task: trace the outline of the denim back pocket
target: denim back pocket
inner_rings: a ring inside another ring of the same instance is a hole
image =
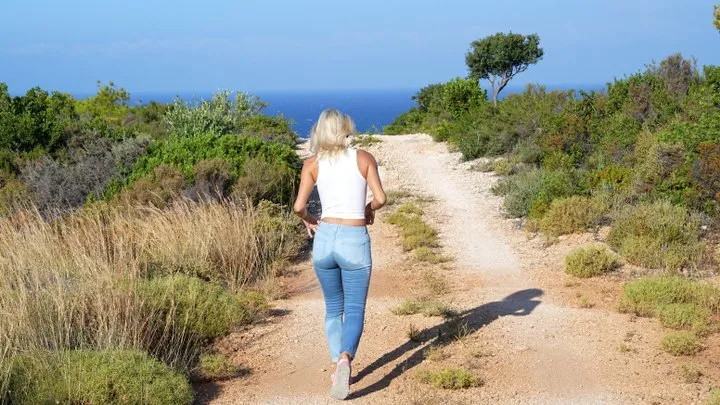
[[[349,270],[369,268],[372,264],[371,251],[371,244],[369,235],[363,234],[344,235],[336,241],[335,252],[335,259],[343,269]]]

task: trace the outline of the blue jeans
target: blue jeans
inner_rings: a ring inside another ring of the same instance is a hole
[[[366,226],[348,226],[320,222],[314,237],[312,257],[315,271],[324,295],[326,307],[325,330],[332,361],[337,362],[341,354],[347,351],[354,359],[363,329],[365,308],[372,266],[370,240]]]

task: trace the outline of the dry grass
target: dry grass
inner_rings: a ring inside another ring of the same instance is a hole
[[[149,352],[172,366],[187,370],[195,360],[203,342],[192,339],[187,330],[175,327],[171,317],[163,318],[149,308],[135,286],[146,278],[180,273],[218,282],[234,295],[249,283],[271,277],[280,262],[290,257],[299,247],[294,222],[270,207],[257,208],[223,204],[196,204],[183,201],[166,210],[98,205],[91,206],[63,220],[46,223],[37,212],[24,211],[0,220],[0,356],[0,391],[11,367],[10,360],[16,353],[55,350],[92,349],[138,349]],[[172,307],[162,311],[176,312]],[[179,305],[172,299],[169,305]]]
[[[446,389],[463,389],[481,386],[483,382],[476,376],[464,369],[444,369],[436,372],[430,371],[421,371],[416,374],[416,376],[421,382],[429,384],[437,388]]]

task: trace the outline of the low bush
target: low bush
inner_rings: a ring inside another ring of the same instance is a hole
[[[417,373],[416,377],[422,382],[433,386],[434,387],[444,389],[464,389],[476,387],[482,385],[482,381],[466,369],[444,369],[439,371],[422,371]]]
[[[132,205],[145,206],[149,206],[161,208],[167,206],[170,202],[181,194],[183,188],[185,188],[186,182],[182,174],[177,168],[166,165],[162,165],[153,169],[152,172],[137,180],[124,190],[120,196],[124,203]]]
[[[682,331],[668,332],[662,339],[661,344],[662,349],[668,353],[675,356],[687,356],[695,354],[702,350],[703,348],[696,335],[690,332]]]
[[[148,153],[135,163],[129,176],[124,182],[110,184],[106,190],[105,197],[110,198],[129,185],[153,172],[157,167],[166,166],[177,168],[183,175],[186,183],[193,183],[195,175],[195,166],[202,161],[221,159],[230,167],[232,184],[241,176],[250,177],[269,167],[274,168],[262,177],[268,181],[268,174],[277,174],[280,178],[271,180],[271,185],[261,189],[270,200],[277,202],[287,202],[296,187],[301,162],[294,149],[284,144],[264,141],[258,138],[234,135],[217,136],[211,133],[182,138],[173,138],[155,143],[149,148]],[[254,159],[253,166],[245,168],[246,164]]]
[[[696,364],[690,363],[681,364],[681,365],[677,368],[684,382],[689,383],[698,383],[703,375],[702,369]]]
[[[655,314],[664,326],[668,328],[680,330],[689,330],[699,335],[705,334],[710,324],[710,314],[708,310],[693,303],[673,303],[659,306],[654,310]]]
[[[608,243],[631,263],[642,266],[653,268],[662,268],[673,271],[689,268],[694,269],[702,265],[707,256],[705,244],[701,240],[701,230],[699,218],[682,207],[676,206],[664,201],[639,205],[628,210],[616,220],[608,236]]]
[[[378,143],[382,143],[382,140],[379,138],[370,134],[361,134],[354,137],[351,142],[351,146],[366,148],[373,145]]]
[[[609,272],[619,267],[620,263],[617,257],[612,251],[601,245],[594,244],[573,249],[565,258],[565,269],[566,273],[582,278],[587,278],[601,275]]]
[[[507,212],[511,217],[520,217],[528,215],[532,218],[541,218],[549,208],[553,199],[570,196],[578,192],[577,182],[572,172],[560,170],[552,171],[541,169],[535,169],[522,172],[504,179],[497,183],[493,188],[494,193],[505,196],[504,205]]]
[[[207,381],[230,378],[235,376],[240,372],[240,368],[234,364],[232,360],[226,356],[221,354],[206,354],[208,353],[200,355],[197,366],[193,373],[198,380]]]
[[[720,388],[716,388],[712,390],[712,391],[706,402],[706,405],[720,405]]]
[[[232,328],[242,322],[249,322],[258,310],[255,305],[267,307],[267,303],[254,299],[242,301],[233,296],[220,286],[192,277],[181,275],[176,275],[146,280],[136,280],[134,290],[147,312],[152,313],[153,317],[165,323],[163,327],[185,331],[189,334],[202,340],[211,340],[224,336],[229,333]]]
[[[623,288],[623,294],[620,300],[618,308],[624,312],[630,312],[640,316],[653,316],[658,308],[673,304],[693,304],[714,314],[720,314],[720,288],[706,282],[692,281],[686,278],[677,276],[646,277],[626,284]]]
[[[55,352],[33,352],[16,356],[12,362],[8,390],[4,402],[20,404],[71,403],[82,404],[120,404],[135,403],[164,405],[165,404],[190,404],[193,400],[193,393],[190,385],[183,375],[142,352],[131,350],[111,350],[103,351],[76,350]]]
[[[395,211],[402,214],[415,215],[422,215],[424,211],[420,207],[413,203],[405,203],[398,207],[399,208]]]
[[[396,315],[412,315],[420,313],[427,317],[442,317],[449,318],[454,312],[446,305],[434,299],[407,299],[397,306],[391,308],[391,312]]]
[[[570,197],[556,199],[552,201],[549,208],[539,222],[539,229],[544,232],[552,236],[557,236],[585,230],[597,224],[604,214],[604,205],[597,199],[581,196],[572,196]]]
[[[388,217],[388,222],[401,228],[401,243],[404,250],[408,251],[422,247],[433,248],[438,246],[438,239],[437,230],[433,228],[422,220],[418,215],[407,214],[400,212],[395,212]]]
[[[291,127],[291,123],[281,115],[273,117],[261,114],[257,114],[247,117],[242,123],[242,133],[249,136],[254,136],[266,141],[281,143],[293,148],[297,145],[297,136]]]
[[[415,256],[419,261],[434,264],[446,263],[453,259],[450,257],[436,252],[432,249],[424,246],[414,249]]]

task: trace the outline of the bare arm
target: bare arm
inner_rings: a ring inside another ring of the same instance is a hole
[[[361,151],[363,160],[366,160],[367,167],[366,178],[368,185],[373,195],[373,200],[368,204],[368,208],[373,211],[377,210],[384,206],[386,202],[386,196],[379,175],[377,162],[370,152]]]
[[[296,200],[293,206],[294,211],[304,222],[309,236],[312,237],[312,233],[316,230],[318,221],[316,217],[311,216],[307,210],[307,202],[315,184],[315,177],[313,173],[315,166],[315,158],[307,158],[304,162],[301,174],[301,179]]]

